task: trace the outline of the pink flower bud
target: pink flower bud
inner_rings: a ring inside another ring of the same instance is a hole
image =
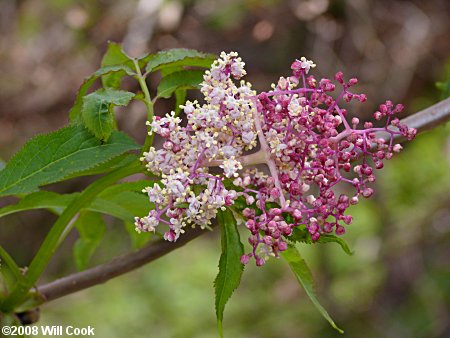
[[[327,233],[331,233],[332,231],[333,225],[328,222],[325,222],[323,226],[325,232]]]
[[[241,264],[245,265],[248,264],[250,257],[247,255],[242,255],[240,259]]]
[[[350,215],[347,215],[343,217],[344,222],[348,225],[352,223],[353,219],[354,218]]]
[[[279,189],[277,188],[273,188],[272,190],[271,188],[270,195],[271,197],[275,199],[279,198],[281,194],[280,193]]]
[[[343,77],[343,73],[341,72],[337,72],[335,75],[335,80],[342,84],[344,83]]]
[[[246,225],[247,228],[251,230],[254,229],[255,223],[256,222],[252,219],[248,219],[250,220],[247,220]]]
[[[173,230],[169,230],[171,231],[165,233],[164,235],[164,239],[167,241],[171,242],[175,242],[176,240],[176,235],[174,231]]]
[[[278,216],[282,214],[282,210],[278,208],[274,208],[269,210],[269,214],[273,216]]]
[[[375,164],[375,168],[377,169],[381,169],[385,166],[384,165],[382,161],[376,161]]]
[[[368,198],[372,196],[374,191],[373,190],[372,188],[366,188],[362,191],[362,195],[366,198]]]
[[[398,113],[402,112],[404,109],[404,105],[400,104],[397,104],[395,107],[395,111]]]
[[[356,78],[352,78],[348,81],[348,85],[351,86],[355,85],[359,82],[358,81]]]
[[[403,148],[400,144],[395,144],[393,148],[393,151],[397,153],[401,151]]]
[[[271,236],[267,236],[267,235],[263,237],[263,242],[267,245],[271,245],[272,243],[272,238]]]
[[[317,232],[311,235],[311,237],[312,241],[314,242],[318,241],[320,237],[320,233]]]
[[[242,211],[244,217],[248,218],[252,218],[255,217],[255,211],[254,209],[246,208]]]
[[[359,202],[359,200],[357,196],[355,196],[350,199],[350,204],[355,205]]]
[[[340,225],[338,225],[337,224],[336,229],[335,231],[337,235],[343,235],[346,231],[344,227]]]
[[[287,250],[288,246],[288,244],[287,243],[283,241],[279,241],[278,244],[278,250],[281,252]]]
[[[256,265],[259,266],[263,266],[265,264],[265,260],[259,257],[257,257],[256,260]]]

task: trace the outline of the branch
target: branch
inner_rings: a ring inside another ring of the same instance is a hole
[[[450,121],[450,98],[447,98],[421,111],[407,117],[401,120],[401,123],[406,125],[409,127],[417,129],[418,133],[430,130],[440,125],[443,125],[449,121]],[[377,137],[382,137],[389,138],[390,134],[385,132],[381,132],[377,133]],[[401,141],[405,138],[401,136],[394,138]]]
[[[416,128],[420,132],[432,129],[449,121],[450,121],[450,98],[447,98],[415,114],[409,116],[402,120],[402,123],[406,124],[409,127]]]
[[[86,270],[81,272],[75,273],[38,287],[39,296],[43,298],[43,302],[47,302],[107,281],[113,278],[134,270],[184,245],[202,234],[208,232],[198,227],[187,231],[175,243],[162,240],[157,241],[137,251],[117,257],[108,262]]]
[[[110,261],[87,270],[70,275],[38,287],[39,294],[43,297],[41,303],[53,300],[64,296],[104,282],[138,268],[184,245],[202,234],[207,232],[199,228],[195,228],[187,232],[174,243],[161,240],[150,245],[138,251],[118,257]],[[444,124],[450,120],[450,97],[434,105],[404,119],[401,121],[411,127],[415,128],[420,132],[426,131],[440,125]]]

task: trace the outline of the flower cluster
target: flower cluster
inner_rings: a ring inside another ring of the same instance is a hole
[[[236,53],[222,54],[220,59],[215,61],[210,70],[205,73],[201,89],[206,101],[202,106],[196,102],[187,102],[182,108],[188,120],[186,127],[181,125],[182,120],[173,112],[163,117],[156,116],[147,124],[151,126],[151,132],[160,135],[164,140],[162,148],[157,150],[152,146],[141,160],[146,161],[148,170],[162,175],[162,188],[159,184],[145,189],[151,202],[155,203],[156,208],[143,218],[136,218],[136,230],[141,231],[154,231],[159,223],[167,224],[170,230],[163,236],[170,241],[175,241],[184,232],[183,228],[189,224],[207,227],[216,215],[219,208],[232,205],[238,195],[236,191],[225,189],[223,182],[223,176],[208,173],[208,163],[220,159],[220,167],[226,177],[236,177],[243,167],[238,158],[256,145],[256,132],[253,120],[254,108],[248,97],[256,95],[249,84],[242,81],[237,86],[233,80],[238,80],[245,75],[244,64]]]
[[[393,143],[396,136],[403,136],[412,141],[417,131],[402,124],[396,116],[404,107],[386,100],[374,114],[375,120],[383,120],[384,124],[375,128],[372,122],[361,123],[355,116],[348,122],[346,109],[339,107],[341,101],[366,101],[366,95],[354,93],[351,89],[358,81],[354,77],[345,82],[342,72],[338,72],[332,81],[326,78],[319,79],[307,74],[316,64],[304,58],[293,62],[291,77],[281,77],[271,91],[255,94],[248,83],[241,81],[238,88],[231,78],[240,79],[245,73],[242,62],[236,53],[222,54],[205,75],[201,90],[207,102],[203,105],[187,102],[183,108],[187,118],[186,128],[180,125],[181,119],[172,114],[162,118],[157,117],[150,123],[152,130],[166,140],[161,150],[152,149],[143,155],[149,170],[162,174],[163,189],[157,185],[146,190],[156,209],[145,217],[136,219],[136,228],[141,231],[152,231],[161,222],[169,225],[170,231],[165,234],[165,239],[175,241],[187,223],[207,227],[219,208],[233,205],[238,197],[243,197],[247,206],[241,210],[246,226],[250,232],[249,242],[254,249],[240,259],[245,264],[253,257],[258,266],[263,265],[269,256],[276,256],[287,248],[286,240],[296,228],[305,230],[313,241],[318,241],[322,235],[333,233],[340,235],[345,232],[345,225],[352,223],[352,216],[346,213],[349,206],[357,204],[361,197],[368,198],[374,193],[371,185],[376,179],[375,170],[382,168],[387,160],[402,149],[401,145]],[[235,191],[225,189],[222,176],[208,174],[208,168],[215,165],[223,169],[224,176],[234,178]],[[268,174],[252,168],[239,172],[245,166],[259,163],[267,164]],[[256,146],[258,136],[260,151],[245,156],[246,151]],[[346,193],[340,186],[348,184],[352,193]],[[336,99],[330,94],[340,87]],[[196,185],[207,187],[195,192]],[[161,218],[164,213],[169,220]]]

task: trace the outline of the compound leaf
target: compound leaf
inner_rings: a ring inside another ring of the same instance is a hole
[[[157,89],[157,96],[161,98],[169,98],[176,90],[185,89],[194,89],[199,88],[199,84],[203,81],[204,72],[199,70],[182,70],[184,71],[175,72],[168,75],[162,78],[160,83]]]
[[[74,177],[83,176],[87,176],[101,174],[109,172],[125,166],[130,164],[133,162],[138,162],[140,157],[138,154],[126,153],[115,157],[86,170],[80,172],[76,172],[75,174],[67,176],[65,179],[69,179]]]
[[[102,59],[101,63],[101,67],[104,67],[116,65],[121,65],[126,67],[130,70],[133,69],[133,62],[131,58],[124,52],[120,44],[113,42],[108,42],[108,48]],[[101,77],[103,88],[109,88],[118,89],[120,86],[122,78],[128,73],[124,70],[115,72],[109,73]]]
[[[342,333],[344,332],[337,326],[323,306],[319,302],[313,287],[313,278],[310,270],[305,261],[301,256],[297,249],[293,246],[289,246],[288,249],[282,252],[281,256],[286,260],[297,279],[300,285],[301,285],[312,302],[319,311],[324,318],[329,322],[331,326],[339,332]]]
[[[347,242],[343,239],[334,235],[328,234],[322,234],[316,242],[313,242],[309,233],[305,228],[295,227],[291,236],[285,238],[290,242],[293,243],[299,242],[300,243],[312,244],[315,243],[331,243],[333,242],[339,244],[342,249],[346,254],[351,255],[354,253],[350,248]]]
[[[37,136],[28,141],[20,151],[13,156],[4,169],[0,171],[0,196],[29,193],[37,190],[39,186],[60,181],[69,176],[74,177],[78,173],[85,171],[126,152],[132,150],[139,149],[138,145],[126,135],[117,131],[113,132],[108,142],[103,143],[94,137],[87,129],[80,125],[71,125],[51,133]]]
[[[353,251],[350,248],[347,242],[343,239],[334,235],[321,235],[318,241],[318,243],[329,243],[333,242],[339,244],[342,249],[345,253],[349,255],[353,255]]]
[[[134,229],[136,228],[134,223],[130,222],[124,222],[124,225],[125,229],[129,235],[131,242],[132,248],[135,249],[139,249],[145,246],[155,234],[151,232],[143,232],[139,233]],[[155,233],[158,234],[158,232]]]
[[[146,215],[154,206],[149,201],[145,194],[141,192],[141,187],[152,185],[147,181],[139,180],[141,181],[128,182],[114,185],[106,189],[96,197],[90,205],[85,208],[85,209],[113,216],[126,222],[134,222],[134,217],[140,215]],[[22,211],[37,209],[47,209],[57,214],[61,214],[66,207],[76,198],[79,196],[79,193],[65,194],[59,194],[54,192],[44,191],[39,191],[30,194],[21,199],[18,203],[14,204],[8,205],[0,209],[0,217]]]
[[[115,120],[113,112],[113,106],[126,106],[134,96],[135,93],[107,88],[98,90],[88,95],[83,98],[82,117],[84,124],[98,139],[107,141],[115,127]]]
[[[83,98],[87,93],[89,89],[94,83],[98,79],[106,75],[110,75],[116,73],[124,73],[131,76],[135,76],[136,75],[130,67],[123,65],[114,65],[110,66],[106,66],[99,69],[84,80],[83,84],[81,85],[76,97],[75,102],[69,113],[70,122],[81,123],[81,115],[83,103]]]
[[[227,302],[236,288],[239,286],[243,270],[243,264],[239,261],[244,252],[243,246],[240,240],[239,233],[237,228],[236,221],[231,211],[227,209],[226,211],[219,210],[217,218],[221,228],[221,236],[222,252],[219,263],[219,272],[214,282],[215,292],[215,304],[219,334],[223,337],[222,329],[222,325],[224,309]]]
[[[180,49],[174,49],[162,51],[147,57],[148,62],[146,66],[146,72],[152,72],[168,67],[177,67],[181,66],[196,67],[209,68],[212,62],[215,60],[216,56],[215,55],[202,53],[195,50],[178,48]]]
[[[100,243],[106,228],[104,221],[99,213],[88,211],[82,211],[75,222],[74,226],[78,230],[80,237],[75,244],[73,249],[74,253],[75,262],[78,269],[82,270],[86,268],[91,257]]]
[[[39,191],[30,194],[21,199],[18,203],[6,206],[0,209],[0,217],[2,217],[14,213],[27,210],[38,209],[48,209],[56,213],[56,214],[60,214],[63,210],[79,193],[61,195],[57,193],[46,191]]]

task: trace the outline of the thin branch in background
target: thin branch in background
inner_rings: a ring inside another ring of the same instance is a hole
[[[134,252],[115,258],[108,262],[86,270],[59,279],[39,287],[38,292],[45,302],[56,299],[107,281],[115,277],[129,272],[157,259],[174,250],[183,246],[187,243],[203,234],[208,232],[198,227],[188,231],[175,242],[169,242],[164,240],[160,240],[152,243],[144,248]]]
[[[401,124],[405,124],[409,127],[417,129],[418,133],[424,132],[445,124],[450,120],[450,98],[441,101],[421,111],[407,117],[401,120]],[[380,132],[376,135],[379,137],[389,138],[390,134],[384,132]],[[396,135],[395,139],[397,139],[400,141],[404,140],[403,136]]]

